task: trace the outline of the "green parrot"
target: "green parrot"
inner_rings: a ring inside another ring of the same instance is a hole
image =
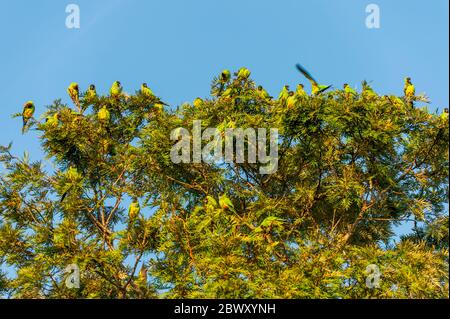
[[[111,97],[117,98],[118,97],[122,94],[122,87],[120,81],[115,81],[112,85],[110,89],[110,93]]]
[[[147,283],[147,276],[148,272],[147,267],[143,264],[139,272],[139,274],[137,282],[142,285],[146,285]]]
[[[216,200],[211,196],[207,196],[205,202],[205,207],[208,209],[212,210],[216,208],[217,206],[218,205]]]
[[[136,219],[140,212],[140,206],[138,201],[135,197],[129,207],[128,213],[130,221],[134,221]]]
[[[98,111],[97,116],[99,121],[103,123],[106,123],[110,121],[110,113],[106,106],[107,105],[103,105],[101,109]]]
[[[325,91],[331,87],[331,85],[322,85],[318,84],[318,83],[306,69],[299,64],[296,64],[297,69],[311,82],[312,89],[312,93],[313,95],[317,95]]]
[[[233,212],[235,212],[234,206],[231,200],[224,194],[219,197],[219,204],[221,208],[225,210],[229,210]]]
[[[58,126],[59,122],[59,113],[55,113],[52,115],[47,117],[46,120],[46,125],[53,127],[54,127]]]
[[[269,99],[271,98],[267,91],[260,85],[257,88],[257,92],[260,98],[264,100]]]
[[[279,99],[283,104],[289,96],[289,85],[285,85],[281,91],[278,97],[278,101]]]
[[[91,84],[85,94],[85,99],[91,100],[97,96],[96,89],[95,85],[93,84]]]
[[[73,102],[78,108],[79,106],[79,87],[77,83],[73,82],[69,85],[67,91]]]
[[[448,122],[449,116],[449,109],[447,108],[445,108],[440,117],[441,117],[442,120],[446,122],[447,120]]]
[[[375,92],[366,81],[363,81],[362,84],[362,93],[363,97],[372,98],[372,97],[376,97],[378,95]]]
[[[62,203],[69,192],[70,192],[73,187],[73,184],[76,183],[82,179],[82,177],[81,175],[76,168],[77,167],[71,166],[65,173],[65,175],[70,184],[68,184],[68,188],[65,191],[61,197],[60,203],[61,201]]]
[[[409,98],[410,99],[414,97],[415,93],[415,88],[411,81],[411,79],[410,77],[406,77],[405,80],[404,89],[404,93],[405,97]]]
[[[223,93],[221,96],[225,98],[228,98],[232,96],[233,94],[233,89],[230,87],[228,87]]]
[[[25,132],[28,121],[33,117],[35,111],[35,107],[33,101],[28,101],[24,104],[23,109],[22,116],[23,122],[22,133],[24,133]]]
[[[201,98],[197,97],[193,102],[194,107],[198,108],[202,106],[203,102],[203,100]]]
[[[352,96],[353,94],[353,96],[357,95],[357,92],[346,83],[343,86],[345,92],[347,96]]]
[[[243,67],[238,71],[237,78],[240,80],[244,80],[248,79],[251,73],[247,68]]]
[[[221,83],[225,83],[229,81],[231,77],[231,74],[229,70],[226,69],[222,71],[220,76],[219,79]]]
[[[289,97],[286,100],[286,104],[289,109],[293,108],[295,106],[297,99],[295,95],[294,96],[294,92],[290,91],[289,93]]]
[[[411,79],[410,77],[406,77],[405,79],[404,90],[404,95],[409,107],[413,108],[414,107],[414,103],[413,103],[415,95],[415,88],[411,81]]]
[[[220,85],[217,93],[215,94],[219,97],[222,93],[225,87],[226,83],[230,80],[231,76],[231,75],[230,71],[225,69],[225,70],[222,71],[219,77],[219,83]]]
[[[149,97],[155,96],[154,95],[150,88],[148,88],[147,83],[143,83],[141,86],[141,93],[146,96]]]
[[[296,89],[296,93],[297,97],[304,98],[308,97],[308,96],[304,89],[304,85],[302,84],[298,84]]]
[[[68,170],[66,174],[67,178],[72,182],[73,182],[77,181],[81,179],[81,175],[80,174],[76,168],[77,167],[71,166]]]

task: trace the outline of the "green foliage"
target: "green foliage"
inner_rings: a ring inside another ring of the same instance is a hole
[[[378,95],[364,82],[361,94],[339,89],[309,97],[301,90],[288,98],[274,99],[254,83],[248,70],[243,68],[233,76],[225,70],[212,83],[211,96],[169,111],[155,94],[139,92],[130,96],[117,89],[113,95],[88,94],[74,97],[76,104],[74,108],[57,99],[43,114],[44,121],[30,121],[28,125],[39,132],[42,147],[56,170],[45,171],[43,161],[30,162],[28,156],[16,157],[11,152],[11,145],[0,148],[0,160],[5,168],[0,178],[0,262],[5,269],[0,274],[0,293],[16,298],[448,298],[448,213],[443,205],[448,199],[448,158],[449,130],[448,121],[422,107],[411,108],[411,98]],[[279,169],[271,175],[260,175],[258,163],[172,163],[170,132],[179,127],[190,129],[194,120],[201,120],[203,128],[216,127],[223,133],[226,128],[279,128]],[[79,290],[65,286],[65,268],[71,264],[79,265],[81,277]],[[405,221],[419,223],[414,232],[393,243],[393,227]],[[381,273],[379,288],[366,287],[366,266],[377,265]],[[140,213],[128,215],[130,199],[139,200]],[[13,269],[17,276],[6,276],[6,269]]]

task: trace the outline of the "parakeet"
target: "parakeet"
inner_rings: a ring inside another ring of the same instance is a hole
[[[216,94],[214,95],[220,96],[222,93],[225,87],[226,83],[230,80],[231,76],[231,75],[230,71],[225,69],[225,70],[222,71],[219,77],[219,85],[220,85]]]
[[[411,81],[411,79],[410,77],[406,77],[405,79],[404,90],[404,95],[409,107],[413,108],[414,107],[413,100],[414,102],[415,92],[415,88]]]
[[[278,97],[278,100],[283,103],[284,103],[289,96],[289,86],[287,85],[285,85],[281,91]]]
[[[225,98],[228,98],[232,96],[233,94],[233,89],[230,87],[228,87],[223,93],[221,96]]]
[[[59,122],[59,113],[54,113],[54,114],[47,117],[46,120],[46,125],[49,126],[54,127],[58,126]]]
[[[97,96],[96,89],[95,85],[93,84],[91,84],[85,94],[85,99],[90,100],[91,100]]]
[[[357,94],[357,92],[346,83],[343,86],[345,92],[347,96],[352,96],[353,94],[353,96]]]
[[[139,272],[138,281],[140,284],[144,284],[144,286],[147,282],[147,276],[148,272],[146,266],[143,264]]]
[[[24,133],[25,132],[28,121],[33,117],[35,111],[35,107],[33,102],[31,101],[27,101],[24,105],[22,114],[23,124],[22,133]]]
[[[376,97],[378,95],[375,92],[366,81],[363,81],[362,84],[362,93],[363,97],[368,98]]]
[[[149,97],[155,96],[154,95],[150,88],[148,88],[147,83],[143,83],[141,86],[141,93],[146,96]]]
[[[81,175],[76,168],[77,167],[71,166],[65,173],[66,178],[70,182],[66,185],[68,186],[62,196],[60,202],[63,202],[68,193],[72,190],[74,182],[75,183],[76,183],[82,179],[82,177]]]
[[[202,103],[203,105],[203,100],[201,98],[197,97],[194,101],[193,103],[194,107],[198,108],[201,107]]]
[[[270,97],[267,91],[260,85],[257,88],[257,92],[260,98],[265,100],[266,99],[270,99]]]
[[[231,74],[229,70],[226,69],[222,71],[220,76],[219,79],[221,83],[225,83],[229,81],[231,77]]]
[[[110,121],[110,113],[106,106],[107,105],[103,105],[99,111],[98,110],[97,116],[99,121],[103,123],[106,123]]]
[[[71,166],[66,173],[67,178],[72,182],[79,181],[77,180],[81,179],[81,175],[80,174],[76,168],[77,167]]]
[[[404,93],[405,97],[409,98],[413,98],[415,94],[415,88],[411,81],[411,79],[410,77],[406,77],[405,80],[404,89]]]
[[[442,116],[440,116],[443,121],[448,121],[449,117],[449,109],[447,108],[445,108],[441,115]]]
[[[122,87],[120,81],[115,81],[112,85],[110,89],[110,93],[111,97],[117,98],[118,97],[122,94]]]
[[[289,109],[294,107],[297,100],[295,94],[294,96],[294,92],[290,91],[289,94],[288,98],[286,100],[286,105]]]
[[[299,64],[296,64],[297,69],[311,82],[312,89],[312,93],[313,95],[317,95],[325,91],[331,87],[331,85],[319,85],[318,83],[306,69]]]
[[[304,90],[304,85],[302,84],[298,84],[296,89],[296,93],[297,97],[304,98],[308,96],[306,92]]]
[[[233,203],[231,201],[225,194],[219,197],[219,204],[221,208],[225,210],[229,210],[235,212]]]
[[[128,213],[130,221],[134,221],[136,219],[140,212],[140,206],[138,201],[135,197],[129,207]]]
[[[79,87],[77,83],[73,82],[69,85],[67,91],[74,104],[78,107],[79,107]]]
[[[248,78],[249,78],[249,77],[251,73],[247,68],[243,67],[238,71],[237,79],[238,78],[240,80],[244,80]]]

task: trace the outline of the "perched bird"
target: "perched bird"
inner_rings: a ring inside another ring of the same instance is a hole
[[[203,100],[201,98],[197,97],[194,101],[193,103],[194,107],[198,108],[203,104]]]
[[[347,96],[352,96],[352,95],[354,96],[358,93],[346,83],[343,86],[345,92]]]
[[[133,198],[133,200],[129,207],[128,213],[130,221],[134,221],[136,219],[140,212],[140,206],[138,201],[137,198]]]
[[[443,121],[448,121],[449,117],[449,109],[447,108],[445,108],[442,113],[441,116],[440,116]]]
[[[219,197],[219,204],[221,208],[225,210],[229,210],[235,212],[233,203],[232,202],[225,194]]]
[[[111,97],[117,98],[118,97],[122,94],[122,87],[120,81],[115,81],[112,85],[110,89],[110,93]]]
[[[226,69],[222,71],[220,75],[219,80],[221,83],[225,83],[229,81],[231,77],[231,74],[229,70]]]
[[[141,284],[146,285],[147,283],[147,274],[148,272],[146,266],[143,264],[139,272],[138,281]]]
[[[294,96],[294,92],[290,91],[289,94],[288,98],[286,100],[286,104],[289,109],[294,107],[296,103],[297,99],[295,95]]]
[[[85,99],[90,100],[91,100],[97,96],[96,89],[95,85],[93,84],[91,84],[85,94]]]
[[[318,83],[306,69],[299,64],[296,64],[297,69],[311,82],[312,88],[312,93],[313,95],[317,95],[325,91],[331,87],[331,85],[322,85],[318,84]]]
[[[238,71],[237,78],[240,80],[244,80],[248,79],[251,73],[247,68],[243,67]]]
[[[79,87],[77,83],[73,82],[69,85],[67,91],[74,104],[78,107],[79,107]]]
[[[404,89],[404,93],[405,97],[409,98],[413,98],[415,94],[415,88],[411,81],[411,79],[410,77],[406,77],[405,80]]]
[[[47,117],[46,120],[46,125],[49,126],[54,127],[58,126],[59,122],[59,113],[54,113],[54,114]]]
[[[230,80],[231,76],[231,75],[230,71],[225,69],[225,70],[222,71],[219,77],[219,83],[220,85],[216,94],[218,96],[220,96],[222,93],[225,87],[226,83]]]
[[[410,107],[413,108],[414,106],[413,102],[415,95],[415,88],[411,81],[411,79],[410,77],[406,77],[405,80],[404,89],[404,93],[405,99]]]
[[[220,95],[225,98],[228,98],[232,96],[234,92],[233,88],[229,87],[222,93],[224,94]]]
[[[302,84],[298,84],[296,89],[296,93],[297,97],[304,98],[306,98],[308,96],[304,89],[304,85]]]
[[[71,166],[66,173],[66,176],[69,181],[74,182],[75,182],[81,179],[81,175],[80,174],[76,168],[77,167]]]
[[[141,93],[146,96],[149,97],[155,96],[154,95],[150,88],[148,88],[147,83],[143,83],[141,86]]]
[[[283,104],[289,96],[289,85],[284,85],[284,86],[281,91],[278,97],[278,101],[279,99]]]
[[[107,105],[103,105],[100,109],[97,114],[98,120],[102,123],[106,123],[110,121],[110,113],[106,106]]]
[[[28,101],[24,104],[22,113],[23,125],[22,132],[23,134],[26,130],[26,127],[28,122],[33,116],[35,111],[35,107],[33,102],[32,101]]]
[[[363,81],[362,84],[362,96],[365,98],[372,98],[377,96],[377,95],[370,85],[366,82],[368,81]]]
[[[270,99],[270,96],[266,90],[260,85],[257,87],[257,91],[258,95],[260,98],[265,100],[266,99]]]
[[[62,203],[66,197],[67,195],[72,189],[75,183],[79,182],[82,178],[81,174],[78,171],[75,166],[71,166],[65,173],[65,176],[68,181],[67,186],[65,186],[65,190],[61,197],[60,203],[61,202]]]

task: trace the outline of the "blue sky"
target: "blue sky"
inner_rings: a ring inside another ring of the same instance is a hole
[[[24,102],[28,100],[35,101],[38,116],[56,98],[69,102],[66,89],[70,82],[77,81],[83,90],[91,83],[95,83],[99,92],[106,92],[114,80],[120,80],[127,92],[134,92],[145,80],[155,93],[174,106],[193,99],[197,96],[208,96],[210,80],[224,68],[235,69],[246,65],[252,72],[252,77],[273,95],[278,93],[284,84],[294,85],[303,80],[293,66],[300,61],[323,83],[340,87],[346,82],[359,87],[362,80],[372,81],[373,87],[382,94],[392,93],[401,94],[404,76],[411,76],[418,92],[426,92],[432,101],[431,110],[448,106],[449,92],[448,0],[421,1],[415,0],[348,0],[280,1],[250,0],[214,1],[84,0],[56,1],[0,0],[0,36],[2,43],[0,54],[0,146],[13,141],[13,152],[19,154],[26,150],[30,152],[32,159],[42,158],[36,132],[21,136],[21,119],[12,119],[10,115],[20,111]],[[67,29],[65,7],[71,3],[78,4],[81,11],[81,29]],[[381,12],[381,29],[366,29],[366,6],[371,3],[379,5]]]

